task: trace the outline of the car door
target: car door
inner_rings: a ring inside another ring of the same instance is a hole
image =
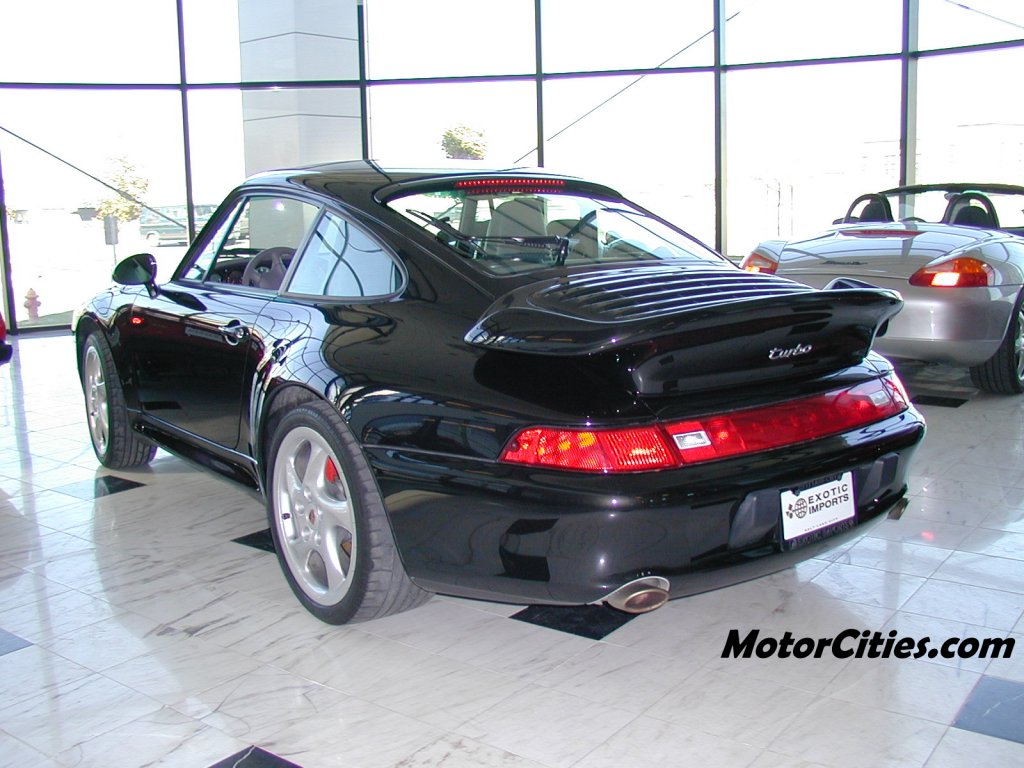
[[[159,286],[155,296],[141,295],[132,308],[126,347],[133,361],[140,409],[148,420],[188,439],[232,450],[239,448],[240,422],[247,417],[249,385],[263,351],[261,335],[254,333],[257,317],[278,292],[274,282],[290,265],[290,255],[300,248],[319,209],[310,203],[268,194],[254,194],[237,200],[219,226],[192,250],[169,283]]]

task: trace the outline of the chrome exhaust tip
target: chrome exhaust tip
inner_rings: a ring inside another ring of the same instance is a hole
[[[651,576],[631,581],[615,590],[604,598],[603,602],[618,610],[631,614],[640,614],[650,612],[659,608],[669,600],[669,582],[665,577]]]

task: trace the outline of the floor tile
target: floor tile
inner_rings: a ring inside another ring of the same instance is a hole
[[[986,676],[980,680],[960,711],[953,725],[957,728],[984,734],[1024,744],[1024,683]]]
[[[1024,745],[1019,743],[956,728],[950,728],[925,764],[925,768],[962,768],[969,765],[978,766],[1008,766],[1024,764]]]
[[[30,642],[0,628],[0,656],[22,649],[31,645]]]
[[[1024,611],[1024,594],[936,580],[923,585],[902,607],[904,611],[954,620],[1000,630],[1011,630]]]
[[[922,765],[931,754],[947,729],[946,725],[919,718],[888,712],[878,708],[829,698],[820,699],[803,710],[793,724],[770,745],[771,751],[787,755],[794,761],[816,762],[839,768],[862,768],[869,765],[875,768],[903,768],[914,765]]]
[[[627,710],[594,703],[573,695],[536,686],[531,686],[468,721],[457,729],[457,733],[555,768],[567,768],[576,764],[607,740],[608,736],[621,730],[637,717]],[[547,727],[554,722],[558,723],[558,730]]]
[[[603,605],[565,606],[530,606],[514,614],[511,618],[555,630],[594,640],[600,640],[628,623],[634,616]]]
[[[257,747],[250,747],[235,754],[215,764],[210,768],[302,768],[296,764],[279,757]]]

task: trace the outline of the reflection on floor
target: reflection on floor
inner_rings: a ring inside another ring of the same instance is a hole
[[[605,626],[602,608],[569,613],[438,597],[412,612],[369,624],[338,628],[319,624],[297,606],[268,548],[263,508],[252,496],[162,453],[145,472],[100,471],[89,447],[69,336],[19,338],[14,362],[0,369],[0,766],[283,766],[479,766],[577,768],[670,765],[731,766],[998,766],[1024,764],[1024,398],[981,395],[958,373],[931,367],[907,369],[908,385],[930,424],[913,473],[911,504],[900,519],[881,521],[853,542],[767,578],[672,603],[654,613]],[[850,629],[850,641],[928,640],[932,650],[955,638],[964,656],[907,658],[722,657],[731,630],[769,640],[835,638]],[[1018,646],[1009,658],[982,658],[970,649],[987,638],[1012,638]]]

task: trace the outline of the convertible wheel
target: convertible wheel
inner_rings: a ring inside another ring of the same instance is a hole
[[[329,404],[316,402],[290,409],[275,426],[269,453],[268,506],[269,523],[280,564],[294,593],[308,610],[324,622],[335,624],[372,619],[415,607],[429,598],[429,594],[415,586],[406,575],[397,551],[381,497],[368,464],[353,436]]]
[[[1024,392],[1024,304],[1024,291],[1018,299],[1005,337],[996,354],[983,364],[969,369],[973,384],[986,391],[999,394],[1018,394]]]
[[[131,429],[123,393],[107,343],[99,333],[93,333],[87,339],[83,350],[82,379],[88,427],[95,454],[103,465],[110,468],[128,468],[148,464],[154,457],[157,448],[138,437]]]

